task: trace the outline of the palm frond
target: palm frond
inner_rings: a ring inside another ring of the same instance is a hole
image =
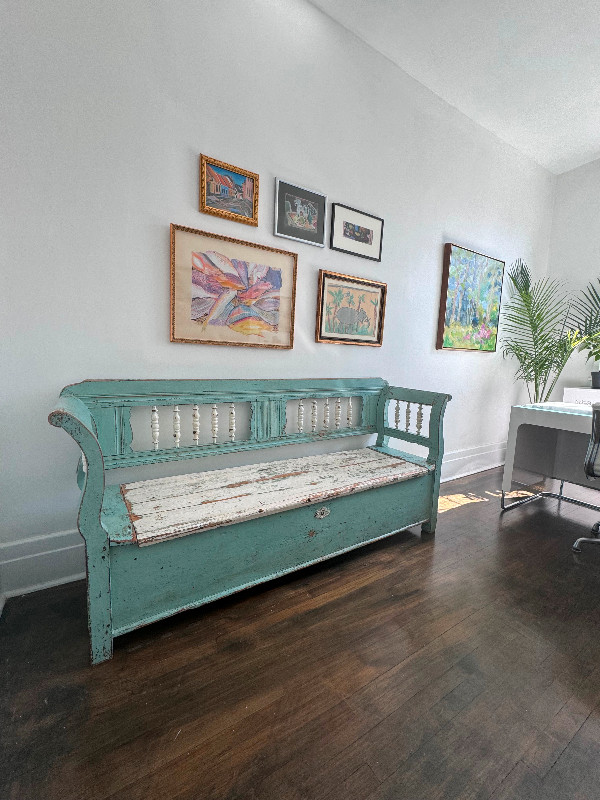
[[[503,311],[503,334],[502,349],[504,356],[514,357],[519,364],[514,377],[525,381],[530,396],[536,403],[547,399],[555,385],[557,379],[572,353],[582,342],[582,333],[572,323],[574,316],[571,298],[560,281],[544,278],[533,282],[529,267],[519,259],[512,265],[508,273],[511,295]]]

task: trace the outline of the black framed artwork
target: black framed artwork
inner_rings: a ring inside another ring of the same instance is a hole
[[[341,204],[333,203],[332,208],[330,249],[381,262],[383,231],[384,220]]]
[[[324,248],[326,226],[327,200],[326,195],[287,182],[276,178],[275,203],[275,235],[318,246]]]

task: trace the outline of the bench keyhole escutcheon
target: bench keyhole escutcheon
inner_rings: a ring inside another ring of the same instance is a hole
[[[326,507],[317,510],[314,515],[316,519],[322,519],[330,515],[330,511],[331,510]]]

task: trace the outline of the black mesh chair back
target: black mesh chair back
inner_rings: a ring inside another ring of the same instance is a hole
[[[600,477],[600,403],[595,403],[592,407],[592,430],[589,444],[584,463],[584,470],[587,477],[592,480]],[[572,547],[573,551],[577,552],[581,552],[581,543],[600,544],[600,521],[594,524],[591,530],[592,537],[583,537],[576,540]]]

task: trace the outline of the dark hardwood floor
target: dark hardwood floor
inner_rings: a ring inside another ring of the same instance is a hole
[[[580,556],[571,553],[571,543],[597,519],[593,511],[547,500],[499,515],[500,469],[442,485],[443,507],[436,538],[422,538],[415,529],[349,555],[117,639],[113,661],[89,668],[84,584],[77,583],[9,600],[0,621],[2,696],[0,796],[3,800],[209,800],[213,798],[260,800],[485,800],[594,800],[600,796],[600,547],[588,547]]]

